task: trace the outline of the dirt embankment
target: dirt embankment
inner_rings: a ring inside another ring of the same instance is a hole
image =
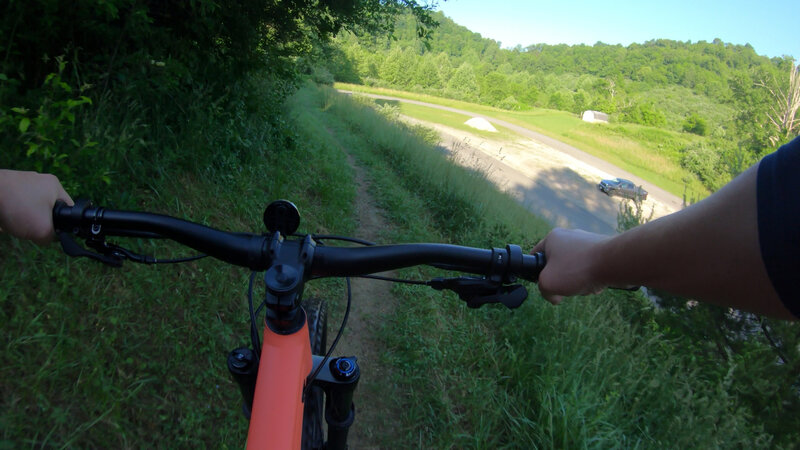
[[[603,160],[557,140],[520,126],[502,120],[460,109],[397,97],[360,93],[368,97],[409,103],[481,118],[517,133],[519,137],[510,140],[501,138],[491,139],[441,125],[404,117],[408,121],[421,124],[434,129],[440,134],[442,148],[453,154],[456,161],[463,165],[484,171],[490,180],[517,199],[531,211],[547,219],[555,226],[581,228],[590,231],[610,234],[615,232],[617,214],[621,201],[618,197],[610,198],[596,189],[600,180],[619,177],[629,179],[649,192],[648,200],[644,202],[646,216],[652,210],[654,219],[676,211],[682,207],[682,199]]]
[[[441,138],[441,147],[451,154],[453,159],[461,165],[480,170],[496,185],[516,198],[531,211],[547,219],[555,226],[578,228],[608,234],[615,232],[617,215],[620,201],[619,197],[608,197],[596,188],[600,180],[625,176],[616,171],[609,171],[594,164],[535,140],[523,137],[511,139],[492,139],[441,125],[406,117],[402,117],[406,122],[424,125],[437,131]],[[680,202],[673,198],[664,201],[651,194],[643,204],[648,215],[652,209],[654,219],[678,210]]]

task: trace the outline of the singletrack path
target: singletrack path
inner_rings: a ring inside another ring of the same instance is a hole
[[[396,397],[395,387],[391,382],[391,374],[388,367],[381,359],[383,344],[378,334],[384,323],[394,310],[396,301],[390,290],[392,283],[362,278],[351,278],[352,296],[351,311],[344,334],[337,347],[334,355],[357,356],[361,372],[361,378],[354,396],[356,412],[354,425],[349,429],[348,444],[350,449],[368,449],[391,448],[391,443],[398,442],[396,425],[400,423],[398,407],[399,402],[393,401]],[[357,188],[356,202],[358,225],[358,238],[380,243],[383,233],[390,228],[370,193],[370,184],[363,170],[348,153],[348,162],[354,171]],[[338,321],[329,319],[328,340],[332,341],[338,329]],[[347,297],[338,303],[344,305]],[[343,153],[347,154],[346,149],[342,148]]]

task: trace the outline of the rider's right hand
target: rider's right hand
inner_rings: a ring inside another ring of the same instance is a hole
[[[599,253],[600,245],[611,237],[579,230],[572,230],[556,228],[533,248],[532,253],[544,252],[548,261],[539,276],[538,285],[543,297],[553,304],[561,303],[563,296],[597,294],[606,287],[599,278],[596,268],[598,263],[602,261],[602,257]]]

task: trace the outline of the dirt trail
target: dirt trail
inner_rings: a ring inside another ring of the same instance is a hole
[[[389,368],[381,362],[382,343],[377,335],[387,317],[394,311],[395,300],[390,291],[391,283],[374,280],[355,278],[351,280],[352,292],[352,304],[347,326],[335,353],[339,355],[357,355],[362,376],[355,394],[356,418],[348,439],[349,447],[353,449],[374,449],[381,448],[381,442],[397,442],[393,435],[394,424],[398,423],[399,412],[392,410],[396,406],[391,400],[393,396]],[[376,242],[380,241],[383,234],[389,227],[369,192],[370,185],[362,168],[356,165],[353,159],[348,154],[348,162],[354,168],[357,187],[356,201],[358,224],[358,238]],[[336,323],[329,323],[329,336],[335,333]]]

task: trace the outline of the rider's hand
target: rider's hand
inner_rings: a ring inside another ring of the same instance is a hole
[[[31,240],[41,245],[52,241],[54,237],[54,228],[52,220],[52,211],[56,200],[62,200],[71,205],[75,204],[60,183],[57,177],[53,175],[0,169],[0,230],[20,238]]]
[[[539,276],[538,286],[543,297],[553,304],[559,304],[564,296],[593,294],[602,291],[606,286],[598,279],[595,268],[601,257],[598,251],[599,245],[610,237],[580,230],[571,230],[556,228],[534,247],[532,252],[545,252],[546,266]]]

